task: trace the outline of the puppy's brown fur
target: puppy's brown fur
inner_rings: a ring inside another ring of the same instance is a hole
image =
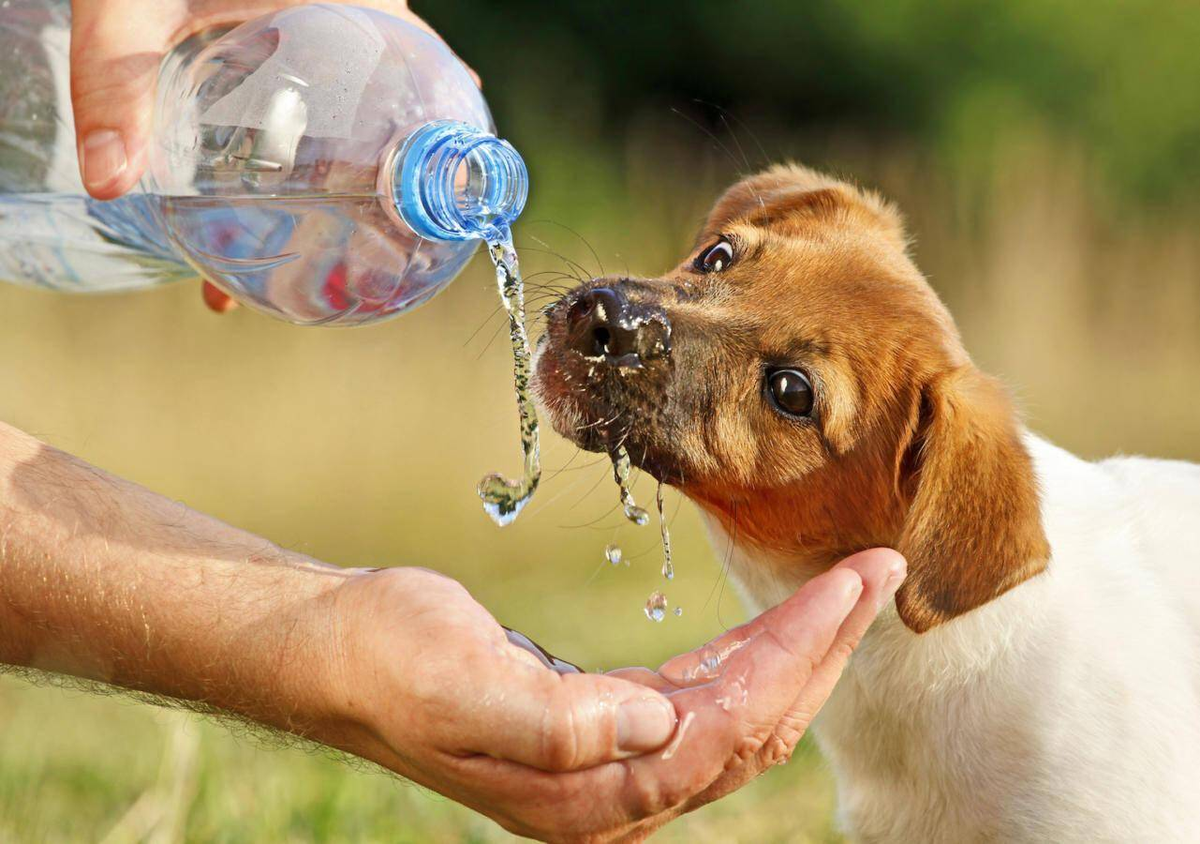
[[[756,546],[788,575],[816,573],[855,550],[881,545],[897,547],[909,559],[909,577],[896,599],[906,625],[920,633],[992,599],[1043,569],[1050,553],[1040,521],[1038,490],[1012,407],[1002,387],[973,366],[947,311],[906,254],[906,237],[899,214],[878,196],[798,166],[779,166],[736,184],[716,203],[697,241],[700,252],[722,238],[734,245],[735,260],[721,272],[701,273],[693,255],[658,279],[600,279],[584,287],[618,286],[629,299],[663,309],[671,325],[672,355],[633,373],[599,365],[570,351],[566,311],[581,289],[550,310],[534,385],[556,429],[594,451],[624,443],[636,463],[678,488],[718,519],[736,541]],[[816,407],[808,420],[787,419],[765,399],[763,375],[772,365],[803,369],[815,387]]]

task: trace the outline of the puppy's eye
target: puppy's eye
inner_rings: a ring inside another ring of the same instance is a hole
[[[768,371],[766,378],[766,388],[772,402],[779,411],[791,417],[803,418],[809,416],[814,406],[814,394],[811,383],[806,375],[797,369],[776,369]]]
[[[721,240],[701,252],[695,263],[697,271],[705,273],[716,273],[726,269],[734,260],[734,251],[730,242],[726,240]]]

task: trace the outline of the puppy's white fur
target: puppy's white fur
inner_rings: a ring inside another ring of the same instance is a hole
[[[851,837],[862,842],[1179,842],[1200,840],[1200,465],[1130,457],[1089,463],[1032,435],[1025,436],[1041,486],[1043,523],[1053,552],[1048,570],[983,606],[918,636],[903,625],[893,608],[885,608],[866,636],[813,729],[837,777],[840,821]],[[776,604],[801,584],[776,580],[779,565],[765,565],[761,552],[736,546],[731,553],[731,574],[757,611]],[[710,520],[715,547],[724,554],[730,538]]]

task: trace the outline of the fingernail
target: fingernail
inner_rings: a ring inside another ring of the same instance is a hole
[[[617,744],[621,751],[633,753],[645,752],[659,748],[667,742],[675,728],[676,718],[674,707],[664,698],[639,698],[624,702],[619,706],[617,724]]]
[[[84,185],[91,191],[100,190],[108,186],[118,179],[128,166],[127,154],[122,136],[117,131],[104,129],[94,131],[86,136],[81,146],[80,155]]]
[[[889,568],[889,574],[879,593],[878,608],[881,608],[890,602],[906,578],[907,572],[907,565],[905,559],[897,556]]]

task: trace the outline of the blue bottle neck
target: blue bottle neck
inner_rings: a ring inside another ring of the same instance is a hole
[[[390,165],[390,193],[401,218],[419,236],[434,240],[495,239],[503,235],[523,210],[528,194],[528,173],[522,158],[510,144],[470,125],[453,121],[435,121],[420,127],[407,138]]]

